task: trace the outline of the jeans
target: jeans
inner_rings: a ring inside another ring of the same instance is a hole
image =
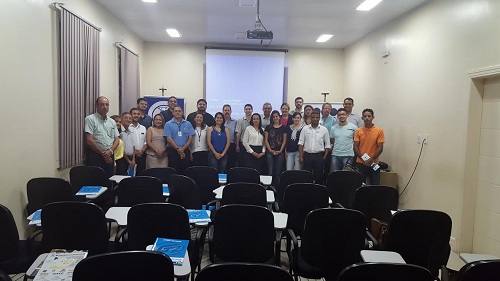
[[[211,150],[209,150],[208,155],[208,161],[209,166],[214,168],[217,169],[218,173],[220,174],[225,173],[226,166],[227,162],[227,154],[226,154],[221,158],[218,161],[215,156]]]
[[[277,184],[279,180],[279,177],[281,173],[283,168],[284,156],[284,152],[277,155],[272,155],[271,153],[267,152],[266,151],[267,166],[268,170],[268,174],[272,176],[272,181],[273,185]]]
[[[297,151],[293,152],[288,152],[288,154],[286,162],[286,170],[301,170],[301,168],[299,160],[299,152]]]
[[[332,155],[331,164],[331,168],[330,172],[331,172],[339,170],[343,170],[343,168],[349,159],[353,158],[353,156],[338,156]]]

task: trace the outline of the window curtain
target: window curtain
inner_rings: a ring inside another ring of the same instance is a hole
[[[60,26],[60,90],[59,125],[59,156],[60,168],[66,168],[84,163],[85,138],[84,131],[84,118],[95,111],[94,103],[99,94],[99,41],[100,29],[90,24],[63,7],[61,7]]]
[[[119,74],[120,86],[120,112],[129,111],[131,108],[136,107],[137,103],[136,102],[140,92],[139,73],[139,60],[138,55],[132,52],[123,46],[121,45],[117,45],[120,50],[119,55],[119,62],[120,70]]]

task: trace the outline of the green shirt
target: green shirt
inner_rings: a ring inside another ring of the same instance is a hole
[[[85,118],[85,133],[89,133],[93,136],[94,140],[99,147],[104,150],[109,150],[113,143],[115,138],[119,136],[119,135],[115,121],[110,118],[103,119],[99,113],[95,113],[90,115]]]

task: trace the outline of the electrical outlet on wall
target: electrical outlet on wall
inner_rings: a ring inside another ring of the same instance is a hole
[[[423,141],[425,143],[423,144],[428,144],[428,138],[429,138],[428,134],[418,134],[417,137],[417,142],[418,144],[422,144]]]

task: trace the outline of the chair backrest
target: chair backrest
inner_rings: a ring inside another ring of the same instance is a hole
[[[312,183],[296,183],[294,184],[290,184],[286,189],[284,193],[284,212],[288,214],[287,228],[294,230],[295,234],[300,235],[303,230],[306,217],[312,210],[329,207],[328,197],[328,191],[324,186]]]
[[[148,245],[152,245],[158,237],[176,239],[189,240],[191,239],[188,213],[183,207],[175,204],[165,203],[146,203],[133,206],[129,211],[127,219],[128,245],[128,250],[144,250]]]
[[[42,222],[42,233],[43,231],[42,243],[43,249],[49,251],[52,249],[57,249],[88,250],[90,255],[103,253],[108,251],[108,245],[109,239],[107,226],[105,216],[101,208],[93,203],[77,202],[57,202],[46,205],[42,210],[41,216]]]
[[[160,180],[156,178],[147,176],[137,176],[135,177],[126,178],[120,181],[116,190],[116,206],[123,206],[130,207],[138,204],[145,203],[160,203],[165,201],[163,195],[163,191],[162,184]]]
[[[353,203],[351,204],[351,208],[360,211],[365,215],[366,221],[366,225],[370,230],[371,223],[371,219],[374,218],[387,222],[392,218],[391,210],[397,210],[398,207],[399,197],[398,191],[394,188],[389,186],[373,185],[361,186],[355,191]]]
[[[74,193],[76,193],[80,190],[82,186],[102,186],[109,187],[110,185],[109,179],[106,173],[102,168],[95,166],[77,166],[70,169],[70,182]]]
[[[500,273],[500,259],[495,260],[485,260],[472,262],[467,264],[461,268],[459,272],[457,277],[457,281],[479,281],[477,280],[485,281],[489,281],[498,280]]]
[[[425,268],[420,266],[408,264],[378,263],[359,263],[348,266],[341,272],[337,281],[357,281],[361,280],[382,281],[399,281],[403,280],[408,281],[433,281],[434,278],[430,272]]]
[[[1,270],[0,271],[0,281],[12,281],[12,280],[8,274]]]
[[[0,251],[0,261],[3,261],[13,257],[18,253],[19,249],[19,237],[15,221],[9,209],[3,205],[0,204]]]
[[[247,183],[254,183],[259,184],[260,182],[260,176],[259,172],[255,169],[246,167],[233,167],[227,171],[227,184],[232,183],[244,182]]]
[[[257,280],[262,281],[266,280],[279,281],[293,281],[292,277],[288,272],[277,266],[266,264],[244,263],[224,263],[222,264],[213,264],[209,265],[202,270],[200,272],[196,277],[195,281],[232,281],[236,280],[243,281],[252,281]]]
[[[151,251],[126,251],[124,252],[109,253],[88,257],[77,264],[74,270],[72,280],[75,281],[133,281],[137,280],[166,281],[174,281],[174,271],[173,264],[170,258],[163,253]]]
[[[385,236],[384,245],[385,249],[399,253],[407,263],[421,266],[427,268],[436,278],[438,275],[438,270],[447,263],[450,249],[449,242],[452,224],[451,218],[444,212],[429,210],[406,210],[397,212],[391,219],[389,223],[389,229]]]
[[[201,194],[203,204],[207,204],[211,201],[215,200],[215,195],[213,192],[213,190],[219,187],[218,171],[215,168],[206,166],[194,166],[186,169],[184,173],[185,176],[189,177],[195,181]]]
[[[280,178],[278,186],[276,189],[277,193],[276,196],[276,200],[281,211],[283,207],[283,197],[286,189],[288,185],[296,183],[314,183],[314,177],[312,172],[305,170],[288,170],[284,171],[280,174]]]
[[[304,230],[301,239],[300,253],[303,259],[308,263],[319,268],[322,272],[323,276],[329,278],[336,278],[342,269],[352,264],[360,261],[360,251],[365,247],[365,234],[364,217],[362,213],[356,210],[346,209],[324,208],[311,211],[306,218]]]
[[[46,205],[53,202],[70,201],[74,200],[74,193],[70,183],[63,179],[59,178],[43,177],[38,178],[34,178],[28,181],[27,186],[27,194],[28,200],[27,209],[27,213],[31,214],[37,210],[42,208]]]
[[[169,179],[171,175],[176,174],[177,174],[177,172],[174,168],[170,167],[165,167],[163,168],[150,168],[143,170],[142,175],[143,176],[149,176],[157,178],[163,183],[161,184],[169,184]]]
[[[266,189],[262,185],[253,183],[232,183],[225,186],[223,192],[222,196],[221,205],[236,204],[253,205],[267,207],[267,202]]]
[[[202,200],[200,192],[196,183],[194,180],[186,176],[180,175],[172,175],[170,178],[169,190],[170,194],[168,201],[170,203],[177,204],[187,209],[201,209],[202,205]]]
[[[222,207],[215,213],[213,224],[213,251],[217,260],[221,260],[225,262],[256,262],[260,263],[267,262],[274,259],[274,249],[276,237],[276,233],[274,229],[274,218],[271,211],[261,206],[241,205],[227,205]]]
[[[362,186],[362,177],[359,173],[351,171],[335,171],[330,173],[327,177],[326,183],[326,187],[328,191],[333,203],[340,203],[344,207],[349,208],[352,203],[356,189]]]

